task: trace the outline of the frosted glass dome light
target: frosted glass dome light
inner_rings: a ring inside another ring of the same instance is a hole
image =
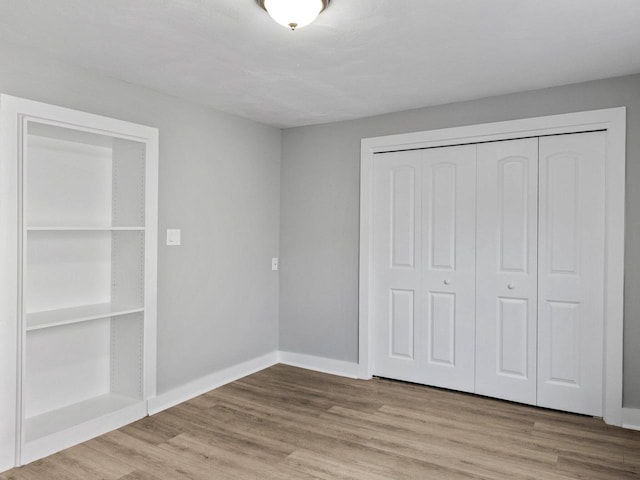
[[[327,6],[330,0],[257,0],[261,7],[265,9],[276,22],[292,30],[303,27],[312,23]]]

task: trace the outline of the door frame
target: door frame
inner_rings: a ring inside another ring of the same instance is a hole
[[[360,378],[369,379],[373,374],[373,333],[372,322],[374,305],[372,288],[373,262],[372,254],[373,238],[373,170],[375,155],[384,152],[449,146],[561,134],[606,131],[605,193],[605,253],[603,359],[603,415],[605,423],[622,426],[623,344],[625,212],[626,107],[613,108],[506,121],[473,125],[361,139],[360,203],[359,310],[359,338],[358,361]]]

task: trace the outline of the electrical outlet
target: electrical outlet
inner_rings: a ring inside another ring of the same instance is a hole
[[[166,244],[169,246],[177,246],[181,245],[181,230],[179,229],[167,229],[167,237]]]

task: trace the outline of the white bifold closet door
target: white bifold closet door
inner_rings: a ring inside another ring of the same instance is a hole
[[[373,282],[374,296],[374,371],[376,375],[477,393],[514,401],[597,416],[602,416],[603,363],[605,183],[606,133],[595,132],[378,154],[374,163]]]
[[[598,416],[602,415],[604,234],[604,181],[605,135],[602,131],[491,143],[478,145],[477,264],[477,318],[476,393],[557,409]]]
[[[420,339],[423,335],[421,317],[422,313],[420,298],[421,284],[421,252],[422,224],[421,193],[422,151],[408,151],[380,154],[376,159],[374,171],[374,212],[374,246],[375,270],[374,281],[376,321],[374,325],[375,351],[375,373],[380,376],[414,382],[422,382],[422,364],[424,353]]]
[[[477,240],[476,361],[476,393],[531,404],[536,404],[537,270],[538,174],[538,138],[478,144]]]
[[[374,165],[374,243],[375,339],[374,370],[376,375],[468,391],[474,391],[475,321],[475,165],[476,147],[472,145],[379,154]]]
[[[470,392],[474,392],[475,335],[475,231],[476,145],[455,146],[423,150],[422,215],[422,315],[426,330],[422,338],[425,351],[422,382],[431,385]]]
[[[537,402],[540,406],[597,416],[602,416],[604,290],[605,184],[606,134],[602,132],[540,137],[540,202],[538,275],[539,279],[538,304],[538,369]]]

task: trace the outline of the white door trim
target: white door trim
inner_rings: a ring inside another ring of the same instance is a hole
[[[375,154],[388,151],[435,147],[558,134],[607,130],[606,190],[605,289],[604,295],[605,315],[604,347],[603,410],[605,423],[622,426],[623,318],[624,257],[625,185],[626,139],[626,107],[614,108],[434,130],[362,139],[361,146],[360,215],[359,332],[359,372],[361,378],[371,378],[373,373],[371,324],[373,301],[371,276],[372,272],[373,164]]]

